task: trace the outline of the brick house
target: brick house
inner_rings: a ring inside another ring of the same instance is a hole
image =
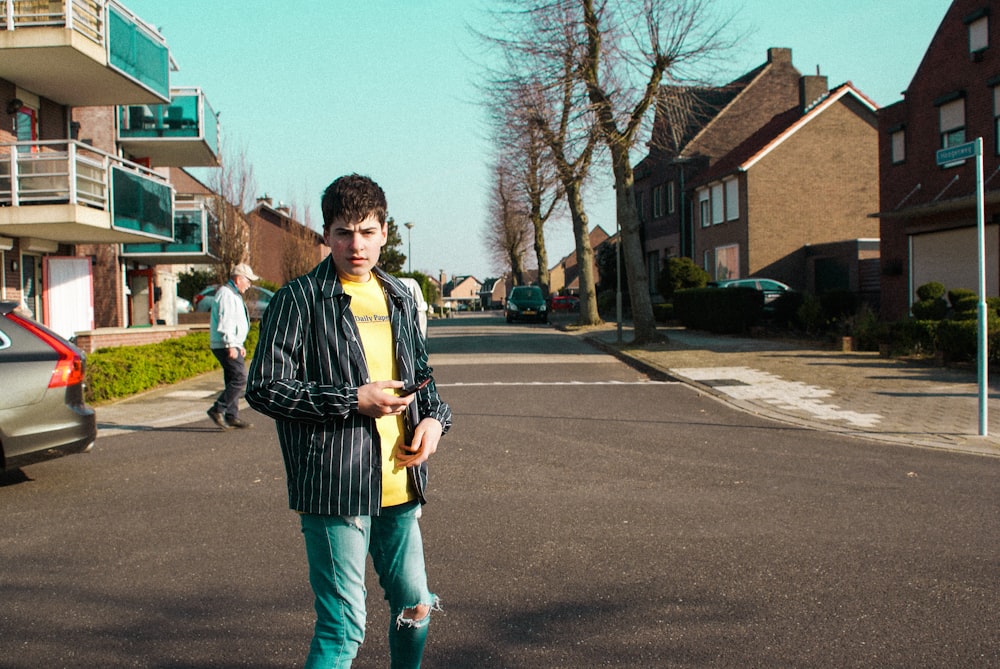
[[[990,296],[1000,295],[1000,233],[1000,181],[995,178],[1000,165],[1000,18],[992,15],[997,3],[987,0],[955,0],[950,6],[903,95],[903,99],[879,111],[881,264],[882,316],[890,321],[908,316],[918,286],[935,280],[949,289],[978,289],[978,241],[975,196],[975,160],[968,160],[937,166],[936,151],[982,137],[985,186],[986,293]]]
[[[769,48],[765,64],[718,88],[663,88],[658,103],[649,153],[636,167],[636,192],[652,292],[664,260],[681,255],[692,258],[715,278],[767,275],[805,291],[830,286],[872,291],[871,282],[872,253],[877,254],[877,225],[866,218],[877,202],[876,106],[849,83],[828,91],[826,76],[804,76],[793,66],[790,48]]]
[[[275,207],[273,200],[265,195],[257,200],[256,207],[248,213],[250,258],[255,272],[264,279],[280,286],[292,279],[310,270],[329,254],[329,248],[325,245],[322,235],[296,220],[288,207],[280,203]]]
[[[579,295],[580,287],[579,279],[580,269],[576,251],[575,250],[561,259],[549,269],[550,293],[555,294],[561,293]],[[593,275],[595,283],[600,281],[596,260],[598,248],[609,239],[609,235],[600,226],[596,226],[589,232],[590,245],[594,252],[594,260]]]
[[[694,228],[694,257],[715,280],[759,275],[785,282],[795,289],[817,293],[838,289],[866,292],[877,299],[877,223],[869,215],[878,202],[877,106],[848,82],[827,92],[824,77],[803,77],[801,102],[773,118],[691,182]]]

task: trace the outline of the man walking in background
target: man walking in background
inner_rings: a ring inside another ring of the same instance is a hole
[[[230,280],[216,291],[211,311],[210,348],[223,367],[225,387],[207,414],[221,429],[240,428],[251,428],[251,424],[239,419],[239,402],[245,389],[247,378],[244,343],[249,332],[249,317],[242,295],[258,278],[248,264],[242,263],[233,267]]]

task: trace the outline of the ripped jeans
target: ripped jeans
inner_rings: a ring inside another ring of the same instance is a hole
[[[315,596],[316,624],[305,669],[348,669],[364,638],[366,615],[366,590],[364,581],[367,555],[371,554],[375,570],[390,607],[389,645],[392,669],[419,669],[427,635],[430,613],[417,620],[408,616],[413,608],[422,605],[433,609],[438,599],[428,590],[421,535],[419,527],[420,503],[414,502],[382,509],[382,515],[353,517],[302,515],[301,522],[309,566],[309,579]]]

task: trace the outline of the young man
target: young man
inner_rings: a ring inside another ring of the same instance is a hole
[[[335,180],[325,191],[322,202],[325,240],[332,254],[309,273],[292,281],[275,294],[263,319],[257,350],[251,364],[247,398],[252,407],[275,419],[286,470],[290,507],[300,514],[317,617],[306,668],[349,668],[365,635],[365,557],[370,553],[391,610],[389,642],[393,668],[420,667],[430,613],[438,599],[428,589],[418,520],[426,486],[427,462],[451,423],[451,410],[440,398],[432,381],[413,394],[401,396],[401,388],[431,377],[427,353],[417,325],[415,301],[402,284],[376,267],[388,234],[386,201],[382,189],[369,178],[353,174]]]
[[[225,388],[206,413],[222,430],[233,428],[252,428],[251,424],[239,418],[239,400],[243,394],[247,379],[244,343],[249,332],[249,318],[242,294],[259,278],[248,264],[242,263],[232,268],[230,280],[216,291],[211,310],[210,331],[210,348],[223,367]]]

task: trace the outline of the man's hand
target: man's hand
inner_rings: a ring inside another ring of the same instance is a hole
[[[358,412],[364,415],[375,418],[397,415],[401,415],[415,398],[415,395],[400,397],[385,391],[387,390],[398,389],[404,386],[403,382],[393,380],[391,381],[380,381],[369,383],[358,388]]]
[[[231,359],[237,359],[241,355],[245,357],[245,349],[242,347],[230,347],[227,349],[228,353],[228,357]]]
[[[443,426],[439,421],[433,418],[425,418],[415,427],[412,443],[408,446],[403,444],[398,447],[396,453],[396,462],[398,466],[407,467],[418,466],[429,459],[436,451],[443,432]]]

